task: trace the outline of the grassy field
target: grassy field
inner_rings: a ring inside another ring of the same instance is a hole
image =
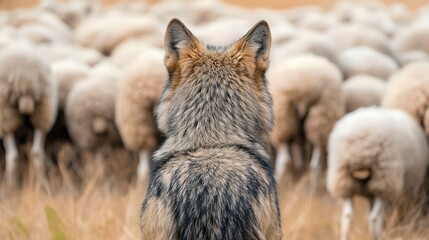
[[[120,239],[139,239],[139,211],[145,190],[134,186],[136,184],[119,184],[115,183],[116,176],[105,172],[104,178],[100,171],[100,166],[90,163],[85,171],[89,175],[79,190],[73,189],[65,184],[53,182],[51,192],[33,187],[31,183],[25,185],[22,190],[15,192],[6,192],[2,189],[0,197],[0,239],[7,239],[14,240],[21,239],[44,240],[48,239],[59,240],[73,239],[77,240]],[[325,193],[314,195],[309,193],[307,184],[305,179],[296,184],[288,184],[287,180],[282,181],[279,186],[279,192],[282,226],[285,240],[304,240],[317,239],[321,240],[338,239],[339,235],[340,204]],[[418,227],[415,219],[404,225],[392,227],[395,219],[394,213],[387,220],[387,227],[383,239],[427,239],[429,235],[428,222],[419,222],[424,227]],[[370,239],[367,232],[365,211],[366,213],[367,203],[361,199],[356,199],[356,215],[352,230],[351,240]],[[134,169],[135,163],[128,164],[128,169]],[[121,178],[119,181],[123,183],[128,182]],[[125,174],[118,174],[118,176],[125,176]]]

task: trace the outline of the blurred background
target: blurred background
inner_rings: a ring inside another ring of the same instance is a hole
[[[318,239],[323,240],[340,239],[341,201],[328,193],[325,185],[328,137],[335,123],[344,115],[362,107],[380,106],[391,78],[400,74],[410,64],[429,62],[429,0],[396,1],[392,0],[284,0],[150,0],[144,1],[110,0],[0,0],[0,239],[139,239],[139,213],[147,185],[152,155],[164,140],[155,122],[154,113],[167,76],[164,64],[164,35],[167,24],[173,16],[180,18],[197,38],[205,42],[219,45],[228,44],[240,38],[259,20],[266,19],[270,25],[272,36],[270,67],[267,73],[275,108],[276,122],[267,150],[270,154],[278,183],[279,201],[284,239],[295,240]],[[412,211],[393,211],[387,217],[382,239],[429,239],[429,217],[425,211],[423,220],[413,213],[420,212],[420,206],[413,206]],[[352,240],[371,239],[368,229],[366,211],[371,205],[359,196],[356,201],[356,216],[350,236]],[[414,85],[422,89],[429,85],[429,65],[421,65],[421,75],[407,76],[407,80],[424,79]],[[316,101],[325,107],[316,111],[312,119],[323,127],[305,129],[303,124]],[[320,147],[320,171],[314,175],[310,166],[313,151]],[[286,115],[281,115],[288,105],[282,93],[297,93],[297,102]],[[276,125],[295,123],[292,136],[280,131]],[[418,124],[429,133],[423,116],[418,116]],[[289,162],[280,163],[286,146]],[[306,80],[318,83],[307,92]],[[422,101],[421,112],[429,103]],[[317,136],[312,143],[307,135]],[[398,217],[404,212],[409,214],[404,218]],[[413,90],[403,95],[413,96]],[[299,166],[296,159],[303,160]]]
[[[322,7],[327,8],[331,6],[338,1],[334,0],[283,0],[267,0],[263,1],[253,0],[226,0],[222,1],[225,2],[240,6],[252,8],[261,7],[277,9],[282,8],[287,8],[299,6],[312,5],[317,5]],[[0,9],[10,9],[18,7],[30,7],[35,5],[40,1],[34,0],[0,0]],[[416,8],[425,4],[427,4],[427,0],[411,0],[407,1],[387,0],[383,0],[384,4],[403,3],[412,8]],[[112,4],[121,0],[102,0],[103,4]],[[145,2],[153,4],[160,0],[141,0]],[[359,2],[359,0],[354,1]]]

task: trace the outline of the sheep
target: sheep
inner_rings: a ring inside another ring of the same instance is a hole
[[[393,44],[392,45],[395,53],[402,53],[417,50],[423,51],[429,54],[429,25],[425,22],[417,22],[403,29],[396,34],[393,40]]]
[[[287,9],[280,12],[279,15],[284,18],[288,21],[294,24],[296,24],[300,22],[304,16],[315,13],[315,14],[323,12],[322,8],[320,6],[314,5],[309,5],[307,6],[303,6]]]
[[[58,83],[58,105],[59,109],[64,109],[65,103],[68,95],[72,88],[76,83],[85,79],[90,76],[90,68],[85,64],[75,60],[64,60],[53,63],[51,68],[52,70],[52,74],[54,78]]]
[[[186,3],[183,1],[160,1],[157,3],[152,5],[148,10],[151,14],[159,19],[163,22],[166,22],[170,20],[173,16],[181,19],[185,22],[194,23],[194,21],[193,14],[187,14]]]
[[[124,74],[120,85],[116,102],[116,123],[120,134],[124,144],[129,150],[139,153],[138,178],[138,184],[143,183],[149,172],[149,168],[150,156],[158,146],[160,138],[160,133],[156,125],[154,114],[162,89],[167,78],[167,73],[164,66],[163,60],[164,52],[159,49],[151,49],[144,52],[141,56],[137,58],[124,70]]]
[[[334,26],[334,24],[338,22],[338,20],[334,15],[325,13],[323,12],[311,12],[302,16],[302,17],[297,24],[300,28],[304,28],[309,29],[316,31],[323,32],[330,28],[330,27]]]
[[[148,8],[149,8],[149,4],[145,2],[137,1],[131,1],[133,2],[127,1],[118,1],[108,6],[107,13],[105,14],[135,14],[135,15],[148,13],[147,12]]]
[[[43,26],[48,29],[59,39],[65,42],[69,42],[72,40],[72,36],[71,29],[53,14],[45,11],[39,10],[16,10],[10,14],[8,24],[17,28],[23,27],[28,24],[35,24]]]
[[[55,146],[61,146],[57,143],[65,144],[64,143],[72,145],[72,140],[68,131],[66,123],[65,114],[65,108],[66,100],[70,92],[75,84],[86,79],[90,76],[91,70],[87,65],[81,62],[75,60],[69,59],[71,60],[64,60],[56,62],[51,64],[51,68],[53,77],[57,82],[58,88],[58,112],[56,120],[54,125],[49,133],[47,137],[47,144],[52,147],[48,150],[55,152],[60,151],[62,146],[56,150]]]
[[[386,87],[386,82],[381,79],[366,75],[358,75],[349,79],[343,83],[342,87],[342,91],[343,99],[345,107],[345,113],[348,113],[354,111],[359,108],[373,106],[380,106]]]
[[[59,42],[63,41],[60,36],[47,27],[43,25],[35,23],[31,23],[33,24],[26,24],[17,29],[18,34],[22,37],[31,40],[34,44],[47,43]]]
[[[229,18],[231,17],[242,18],[251,14],[256,15],[258,14],[255,10],[250,13],[250,10],[246,10],[242,8],[216,0],[208,0],[204,1],[192,1],[186,6],[192,14],[189,14],[191,18],[192,23],[199,25],[210,22],[220,21],[223,18]],[[273,14],[269,15],[265,13],[265,17],[273,16]]]
[[[275,123],[271,138],[272,145],[277,149],[276,166],[275,175],[278,180],[282,177],[286,165],[291,159],[289,148],[291,152],[298,168],[302,167],[302,156],[303,148],[298,145],[302,137],[306,138],[313,146],[313,151],[310,166],[313,175],[312,184],[313,189],[317,186],[316,182],[321,170],[323,162],[326,156],[326,147],[329,134],[335,123],[343,114],[343,108],[341,100],[341,74],[337,67],[324,58],[312,55],[305,55],[283,61],[278,63],[272,67],[268,75],[271,84],[270,87],[273,97],[273,107],[275,115]]]
[[[40,52],[51,64],[59,61],[68,60],[73,60],[77,61],[82,62],[91,67],[103,61],[105,57],[101,53],[94,49],[77,46],[61,43],[54,43],[50,44],[42,44],[37,47],[38,52]]]
[[[272,61],[274,63],[281,61],[288,58],[292,58],[300,55],[307,54],[312,54],[324,57],[333,63],[337,64],[337,52],[335,47],[329,40],[329,39],[319,34],[309,33],[300,33],[297,37],[292,39],[284,45],[279,47],[275,52],[273,56]]]
[[[18,129],[22,128],[24,123],[24,118],[28,117],[34,129],[33,140],[31,151],[31,159],[36,175],[38,182],[46,186],[44,156],[45,158],[44,144],[46,135],[53,126],[57,113],[57,86],[56,81],[52,78],[49,66],[37,52],[36,53],[29,43],[19,42],[8,46],[0,52],[0,136],[4,141],[4,146],[6,150],[6,184],[13,187],[17,182],[16,176],[18,156],[18,152],[14,135]]]
[[[361,74],[369,75],[383,79],[387,80],[390,76],[392,74],[398,70],[398,65],[394,60],[387,56],[371,48],[364,46],[355,47],[345,50],[339,55],[338,59],[339,65],[343,72],[346,78]]]
[[[423,51],[417,50],[412,50],[414,51],[410,51],[402,53],[398,53],[396,56],[397,60],[401,66],[404,66],[410,63],[418,61],[429,61],[429,53]]]
[[[399,26],[407,25],[411,22],[413,17],[409,8],[404,3],[400,3],[398,2],[389,6],[387,10],[387,13],[394,22]]]
[[[41,8],[51,12],[58,16],[60,19],[72,29],[79,25],[80,22],[86,17],[97,10],[97,1],[75,0],[64,1],[60,2],[55,0],[43,0],[40,4]]]
[[[229,18],[225,18],[216,21],[201,25],[197,26],[195,32],[203,42],[207,42],[209,39],[211,44],[216,45],[225,45],[230,43],[245,34],[245,30],[251,27],[254,21],[250,19],[241,19]],[[221,30],[224,34],[218,34]]]
[[[428,135],[429,133],[429,108],[428,110],[429,102],[429,62],[415,62],[407,65],[395,74],[393,75],[388,84],[381,105],[382,107],[400,109],[411,115],[414,120],[422,125]]]
[[[93,70],[88,78],[75,84],[67,97],[65,105],[65,116],[68,131],[72,140],[80,150],[94,154],[98,163],[102,160],[102,154],[101,149],[106,146],[116,146],[121,145],[120,137],[117,129],[115,125],[115,102],[117,83],[121,73],[114,65],[107,63],[100,63]]]
[[[75,39],[77,43],[85,47],[89,47],[97,49],[100,52],[109,56],[116,46],[128,39],[139,37],[141,38],[146,37],[150,38],[157,37],[162,42],[162,35],[160,23],[154,17],[148,16],[143,17],[133,16],[122,16],[112,15],[114,16],[93,17],[85,21],[76,28],[75,33]],[[115,29],[115,31],[111,31],[111,29]]]
[[[352,23],[361,25],[371,27],[380,31],[386,35],[386,36],[390,36],[394,33],[396,26],[392,20],[388,16],[385,11],[375,11],[377,12],[366,10],[368,9],[361,8],[357,8],[352,12],[351,17],[351,21]]]
[[[338,51],[342,51],[348,48],[356,46],[366,46],[371,47],[376,50],[388,56],[392,56],[393,54],[388,38],[380,32],[370,27],[354,24],[342,24],[331,28],[325,33],[332,43],[337,47]]]
[[[386,205],[393,203],[403,196],[408,200],[415,200],[424,181],[426,172],[429,165],[429,156],[426,137],[420,126],[407,114],[399,110],[370,107],[360,109],[348,114],[336,124],[329,139],[329,150],[327,178],[327,188],[330,194],[343,200],[343,210],[341,220],[341,239],[346,240],[353,216],[353,196],[360,195],[370,200],[372,208],[368,216],[368,224],[375,239],[380,239],[383,228],[383,213]]]
[[[345,23],[347,22],[351,22],[353,18],[353,14],[357,11],[363,11],[370,12],[378,14],[378,13],[383,12],[385,7],[382,2],[369,0],[370,1],[364,1],[360,0],[362,1],[337,1],[333,8],[333,14],[335,14],[341,21]]]
[[[16,29],[10,26],[6,25],[5,27],[1,27],[0,34],[0,49],[1,49],[7,46],[13,42],[17,42],[16,41],[18,38],[20,42],[21,41],[23,40],[21,36],[18,33]]]
[[[110,57],[111,61],[115,64],[119,66],[125,66],[135,59],[137,57],[147,51],[149,51],[155,47],[157,47],[150,44],[145,40],[137,39],[131,39],[125,41],[116,47],[112,53]]]

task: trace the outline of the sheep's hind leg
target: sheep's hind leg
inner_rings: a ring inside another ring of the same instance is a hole
[[[8,188],[12,188],[17,186],[18,175],[17,168],[17,162],[19,157],[18,150],[16,144],[15,138],[13,134],[8,134],[3,138],[3,142],[6,153],[6,162],[5,183]]]
[[[150,173],[150,155],[149,151],[145,150],[143,150],[139,152],[139,162],[137,170],[137,184],[140,186],[146,182]]]
[[[347,240],[348,238],[349,233],[353,217],[353,201],[351,197],[347,199],[346,198],[343,204],[343,207],[341,221],[341,240]]]
[[[299,141],[296,140],[292,142],[291,146],[293,165],[293,170],[297,172],[301,170],[302,169],[304,164],[303,161],[303,154],[301,146]]]
[[[33,167],[37,184],[43,186],[47,191],[48,189],[48,185],[46,177],[45,168],[45,153],[44,149],[45,139],[45,134],[39,129],[35,129],[33,139],[33,143],[31,151],[31,160]]]
[[[319,178],[320,178],[321,170],[321,163],[320,148],[314,146],[310,163],[310,180],[311,188],[312,192],[315,192],[317,190]]]
[[[280,180],[284,173],[285,169],[287,165],[290,161],[291,159],[288,148],[287,143],[281,143],[278,148],[277,150],[277,154],[275,166],[275,176],[278,182]]]
[[[373,235],[373,239],[377,240],[381,239],[381,236],[383,228],[383,221],[384,207],[384,203],[379,197],[375,198],[375,199],[368,217],[368,224],[370,231]]]

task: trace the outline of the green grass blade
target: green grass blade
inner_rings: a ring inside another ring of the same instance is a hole
[[[10,222],[18,227],[18,228],[25,237],[26,239],[30,239],[30,234],[28,229],[25,225],[21,220],[20,218],[16,217],[15,217],[11,219]]]
[[[45,207],[45,212],[48,224],[48,227],[51,234],[52,240],[65,240],[67,239],[65,231],[65,226],[63,222],[61,220],[57,212],[51,207],[47,205]]]

